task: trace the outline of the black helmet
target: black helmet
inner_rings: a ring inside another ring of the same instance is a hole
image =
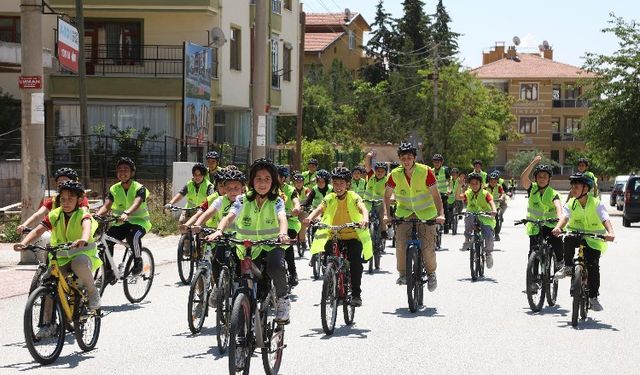
[[[301,173],[297,172],[298,173],[294,173],[292,179],[295,181],[302,181],[304,180],[304,176]]]
[[[220,158],[220,156],[218,152],[214,151],[208,151],[206,155],[206,159],[210,159],[219,160]]]
[[[319,164],[317,159],[313,158],[309,159],[309,160],[307,164],[312,164],[318,166],[318,164]]]
[[[348,168],[344,167],[337,167],[332,170],[331,175],[332,180],[339,179],[344,180],[348,182],[352,179],[351,173]]]
[[[579,183],[586,185],[589,189],[593,189],[594,182],[592,178],[588,175],[584,174],[580,172],[576,172],[576,173],[570,176],[569,178],[570,180],[570,184]]]
[[[70,168],[63,167],[55,171],[54,175],[54,179],[56,180],[60,177],[65,176],[63,177],[67,177],[71,180],[76,181],[78,180],[78,175],[76,171],[74,169]]]
[[[550,178],[553,176],[553,168],[549,165],[543,164],[541,164],[535,167],[533,174],[534,178],[536,177],[538,173],[543,172],[549,173],[548,174]]]
[[[243,184],[247,183],[246,182],[246,178],[245,174],[240,171],[236,169],[231,169],[233,170],[227,170],[227,171],[224,175],[224,179],[226,182],[233,181],[237,181]]]
[[[397,152],[398,156],[399,156],[410,153],[414,155],[415,157],[417,154],[417,150],[415,146],[411,143],[407,142],[402,142],[398,147]]]
[[[124,164],[128,165],[131,169],[132,171],[136,171],[136,167],[134,161],[128,157],[121,157],[116,164],[116,170],[120,165]]]
[[[61,193],[65,190],[72,192],[74,194],[79,197],[83,197],[85,193],[83,185],[80,182],[72,180],[68,180],[64,182],[58,187],[58,192]]]
[[[386,173],[387,169],[387,164],[383,162],[376,162],[374,168],[374,169],[378,169],[380,168],[385,170]]]
[[[582,157],[578,159],[577,164],[583,163],[587,166],[589,166],[589,160],[586,158]]]
[[[480,164],[482,167],[482,161],[478,159],[477,159],[473,161],[472,165]]]
[[[480,173],[474,172],[472,172],[467,175],[467,178],[469,182],[474,179],[477,179],[482,185],[483,180],[482,176]]]
[[[355,166],[352,170],[352,172],[354,172],[358,171],[362,173],[366,173],[366,169],[362,166],[360,165]]]
[[[277,166],[279,176],[286,177],[284,178],[289,177],[290,173],[290,172],[289,168],[283,165],[278,165],[280,166]]]
[[[325,180],[325,182],[328,182],[330,178],[330,175],[328,171],[324,169],[320,169],[322,170],[317,171],[316,176],[317,178],[321,178]]]
[[[432,156],[432,160],[435,161],[443,161],[444,159],[442,155],[440,154],[435,154]]]
[[[454,173],[459,173],[459,172],[458,168],[454,168],[456,167],[452,168],[451,168],[450,172],[453,174]]]
[[[196,171],[200,171],[201,175],[205,176],[206,175],[208,171],[206,167],[203,163],[197,162],[199,163],[195,163],[192,168],[192,176],[195,172]]]

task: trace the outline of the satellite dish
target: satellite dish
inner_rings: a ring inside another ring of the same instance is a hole
[[[541,43],[538,47],[540,51],[544,51],[544,47]]]
[[[210,39],[209,46],[214,45],[217,47],[221,47],[222,46],[226,43],[226,39],[224,33],[222,29],[218,27],[214,27],[209,31]]]
[[[548,50],[550,47],[549,42],[546,40],[543,41],[543,47],[546,49],[544,50]]]
[[[517,47],[521,42],[521,41],[519,37],[518,36],[514,36],[513,38],[513,42]]]
[[[351,12],[349,8],[345,8],[344,10],[345,18],[345,22],[348,22],[351,18]]]

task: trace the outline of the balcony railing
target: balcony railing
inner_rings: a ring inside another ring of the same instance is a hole
[[[569,142],[577,141],[581,141],[581,140],[577,135],[569,133],[562,134],[560,133],[552,133],[552,141],[558,141],[556,142],[563,141],[571,141]]]
[[[552,104],[553,108],[587,108],[591,107],[591,102],[590,100],[580,99],[562,99],[560,100],[553,100]]]

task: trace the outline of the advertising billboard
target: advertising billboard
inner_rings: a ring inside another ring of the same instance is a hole
[[[200,46],[189,42],[185,42],[184,47],[184,68],[183,77],[184,85],[183,108],[183,119],[184,135],[187,145],[202,146],[207,144],[208,136],[208,132],[212,116],[211,109],[211,88],[212,66],[212,52],[210,48]]]
[[[60,65],[76,74],[78,70],[79,38],[79,34],[76,27],[65,21],[60,17],[58,18],[57,49],[57,54]]]

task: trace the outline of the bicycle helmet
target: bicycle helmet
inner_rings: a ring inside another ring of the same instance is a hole
[[[374,169],[384,169],[386,173],[387,169],[387,164],[383,162],[376,162],[375,165]]]
[[[310,165],[308,164],[312,164],[318,166],[318,164],[319,164],[317,159],[313,158],[311,158],[308,162],[307,164]]]
[[[78,179],[78,175],[76,171],[74,169],[70,168],[63,167],[56,170],[54,174],[54,179],[56,180],[60,177],[66,177],[70,179],[70,180],[77,181]]]
[[[128,157],[121,157],[116,164],[116,169],[121,165],[125,164],[129,166],[130,167],[132,171],[136,171],[136,167],[134,161]]]
[[[477,159],[473,161],[472,165],[475,166],[476,164],[480,164],[478,165],[482,166],[482,161],[478,159]]]
[[[220,156],[218,152],[214,151],[208,151],[206,155],[206,159],[210,159],[219,160],[220,158]]]
[[[352,179],[351,173],[348,168],[344,167],[337,167],[332,170],[331,174],[331,178],[334,179],[339,179],[344,180],[348,182]]]
[[[432,160],[435,161],[444,161],[444,159],[442,155],[440,154],[435,154],[432,156]]]
[[[364,167],[360,165],[358,165],[352,169],[352,172],[354,172],[358,171],[362,173],[366,173],[366,171]]]
[[[582,157],[578,159],[577,164],[584,163],[588,168],[589,164],[589,160],[586,158]]]
[[[280,166],[277,166],[279,176],[286,177],[284,178],[289,177],[290,173],[290,172],[289,168],[283,165],[278,165]]]
[[[294,173],[292,178],[294,182],[295,181],[304,181],[304,176],[300,173]]]
[[[498,180],[500,176],[498,172],[494,171],[495,172],[490,173],[488,176],[489,179],[493,179]]]
[[[395,162],[391,162],[389,168],[390,166],[390,170],[392,170],[400,166],[400,164],[398,162],[394,161]]]
[[[79,182],[72,180],[68,180],[64,182],[58,187],[58,192],[61,193],[66,190],[69,191],[75,195],[79,197],[83,197],[85,193],[83,185]]]
[[[330,177],[330,175],[328,171],[324,169],[320,169],[316,174],[316,179],[320,178],[324,179],[328,184]]]
[[[195,163],[192,168],[192,175],[195,174],[196,171],[200,171],[201,175],[205,176],[208,172],[207,168],[206,167],[203,163],[197,162],[199,163]]]
[[[549,165],[543,164],[541,164],[535,167],[533,174],[534,178],[536,178],[537,174],[541,172],[547,172],[550,178],[553,177],[553,168]]]
[[[233,181],[237,181],[243,184],[243,186],[246,182],[246,178],[245,174],[240,171],[236,169],[237,170],[229,170],[224,174],[224,178],[225,182]]]
[[[452,173],[450,174],[458,173],[459,173],[459,172],[458,168],[454,168],[456,167],[452,168],[451,168],[450,172]]]
[[[482,185],[482,181],[483,183],[482,175],[476,172],[472,172],[467,175],[467,178],[469,182],[474,179],[478,180]]]
[[[570,184],[579,183],[583,184],[587,186],[589,190],[593,188],[594,183],[593,179],[589,176],[580,172],[576,172],[576,173],[572,175],[569,177],[570,181]]]
[[[398,157],[399,156],[406,154],[413,154],[415,157],[417,154],[417,150],[415,146],[411,143],[407,142],[401,142],[397,150]]]

